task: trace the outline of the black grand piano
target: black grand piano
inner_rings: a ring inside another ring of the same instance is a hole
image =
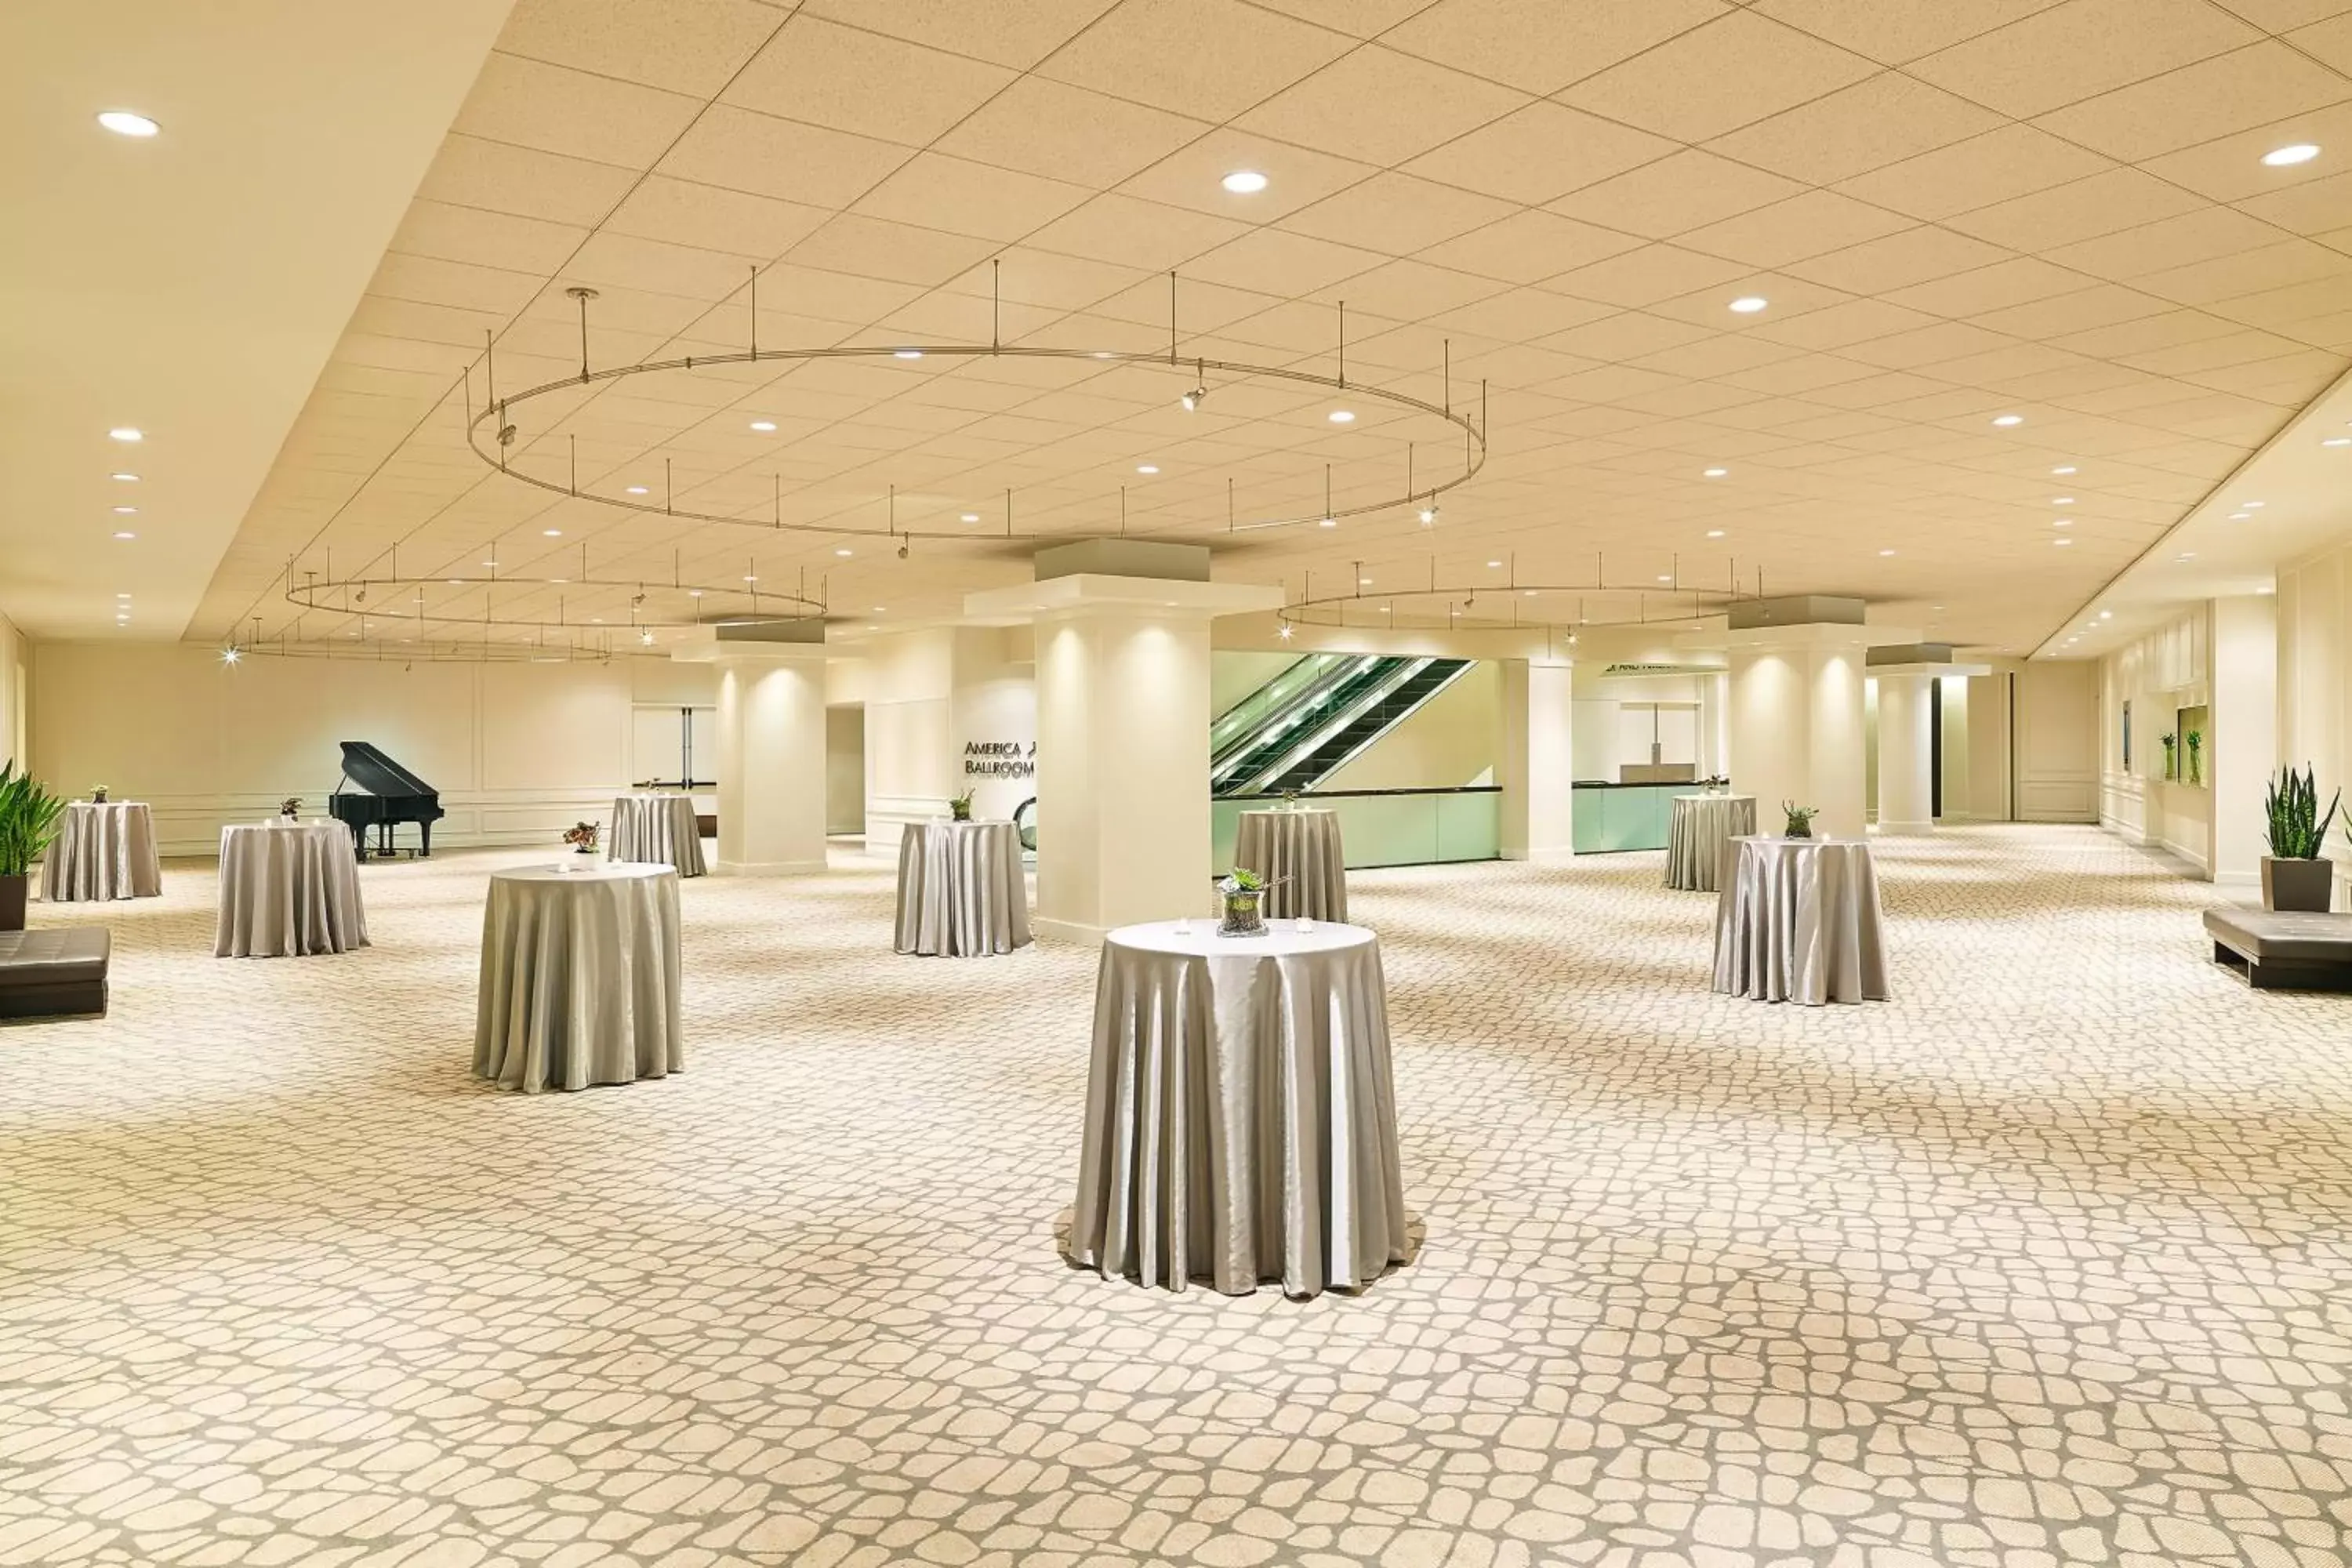
[[[419,826],[422,855],[429,858],[431,824],[446,815],[436,790],[369,742],[342,741],[343,781],[330,796],[330,813],[351,828],[359,859],[367,859],[366,828],[373,824],[378,831],[378,854],[394,857],[393,828],[397,823],[413,822]]]

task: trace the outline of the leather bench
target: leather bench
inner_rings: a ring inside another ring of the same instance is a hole
[[[110,934],[105,927],[68,927],[0,933],[0,1019],[20,1019],[105,1014],[107,1006]]]
[[[2331,990],[2352,990],[2352,913],[2297,912],[2230,908],[2205,910],[2204,926],[2214,942],[2214,961],[2242,973],[2252,987]]]

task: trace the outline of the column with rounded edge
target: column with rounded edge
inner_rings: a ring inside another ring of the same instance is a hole
[[[719,677],[716,721],[719,836],[714,871],[720,875],[776,876],[823,871],[825,868],[825,647],[821,642],[743,640],[696,643],[675,652],[681,660],[714,663]]]
[[[1865,830],[1864,699],[1867,647],[1874,641],[1904,641],[1915,634],[1864,627],[1860,600],[1802,596],[1790,599],[1746,601],[1734,605],[1727,639],[1730,661],[1729,767],[1736,789],[1757,795],[1759,830],[1776,831],[1784,804],[1817,808],[1813,832],[1822,837],[1859,837]]]
[[[1934,713],[1929,689],[1935,677],[1922,673],[1877,674],[1877,826],[1883,835],[1926,835],[1934,832],[1933,758],[1931,733]]]
[[[1502,661],[1503,725],[1496,778],[1502,787],[1499,845],[1501,858],[1562,863],[1573,856],[1573,736],[1575,708],[1572,688],[1572,660],[1563,658]]]

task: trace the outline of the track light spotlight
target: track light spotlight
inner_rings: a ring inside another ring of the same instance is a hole
[[[1418,516],[1421,523],[1424,526],[1433,525],[1437,521],[1439,514],[1438,507],[1433,499],[1420,510]]]
[[[1182,395],[1180,400],[1182,408],[1188,412],[1196,411],[1208,394],[1204,386],[1197,386]]]

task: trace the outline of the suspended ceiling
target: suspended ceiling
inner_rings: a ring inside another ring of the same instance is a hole
[[[1031,537],[1127,531],[1217,543],[1221,576],[1312,587],[1516,581],[1525,614],[1562,614],[1580,584],[1721,587],[1864,595],[1881,616],[1969,647],[2023,652],[2065,623],[2338,378],[2352,347],[2352,5],[2327,0],[903,0],[520,1],[489,54],[184,632],[207,640],[294,630],[289,578],[401,575],[431,583],[431,611],[626,626],[630,595],[553,577],[810,588],[852,632],[952,616],[966,591],[1019,578]],[[516,484],[466,449],[493,340],[501,390],[578,371],[581,325],[567,287],[589,286],[593,364],[741,351],[756,268],[761,348],[988,342],[1142,352],[1166,347],[1174,270],[1179,354],[1333,372],[1344,300],[1349,374],[1441,404],[1486,393],[1491,456],[1426,527],[1407,504],[1371,518],[1228,534],[1229,519],[1304,515],[1402,490],[1409,440],[1418,476],[1445,435],[1371,404],[1255,382],[1218,386],[1187,415],[1184,372],[980,358],[770,363],[605,383],[517,416],[516,466],[716,512],[843,531],[801,534],[622,512]],[[315,610],[298,624],[306,639],[385,630]],[[215,159],[199,126],[166,133],[174,157]],[[2267,167],[2263,153],[2296,142],[2322,148],[2303,165]],[[1240,168],[1267,175],[1255,195],[1221,187]]]

